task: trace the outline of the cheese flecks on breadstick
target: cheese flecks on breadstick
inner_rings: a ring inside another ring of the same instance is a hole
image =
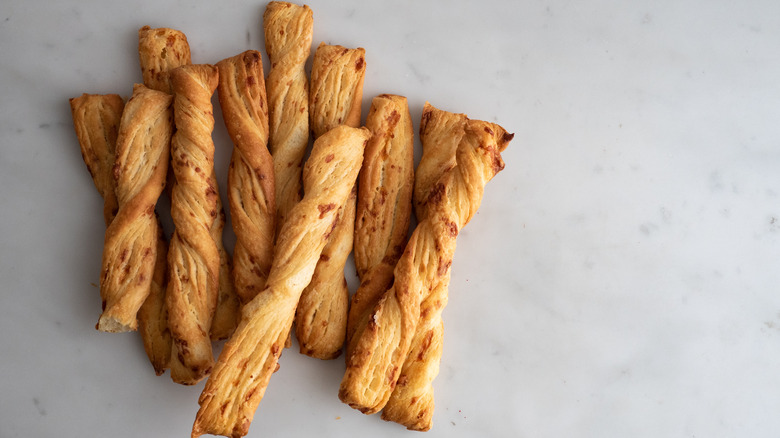
[[[115,181],[113,175],[116,142],[121,115],[125,104],[123,100],[119,95],[113,94],[103,95],[83,94],[79,97],[70,99],[71,108],[75,131],[80,145],[82,157],[97,189],[104,201],[104,207],[103,212],[105,224],[109,225],[117,213],[118,209],[118,204],[115,192]]]
[[[391,95],[381,95],[374,98],[365,124],[372,134],[366,149],[363,168],[361,169],[355,226],[354,253],[355,263],[361,284],[351,301],[349,312],[347,335],[347,355],[351,352],[350,341],[357,326],[365,326],[368,321],[368,315],[392,282],[394,268],[404,249],[410,221],[412,190],[414,178],[413,159],[413,129],[406,97]]]
[[[263,396],[271,375],[277,367],[277,362],[289,333],[300,294],[309,282],[321,252],[333,228],[338,208],[347,198],[356,180],[362,161],[364,147],[369,135],[367,130],[340,126],[325,134],[314,143],[312,153],[305,166],[304,173],[305,196],[290,213],[277,240],[272,266],[265,289],[243,308],[243,316],[235,333],[226,344],[199,399],[200,407],[193,426],[192,436],[196,437],[206,433],[236,437],[246,435],[255,411]]]
[[[164,93],[149,89],[137,83],[123,113],[117,139],[114,173],[119,210],[106,232],[100,281],[101,296],[105,306],[97,325],[100,331],[119,332],[136,330],[138,311],[149,293],[156,257],[159,224],[153,211],[164,186],[169,157],[169,148],[171,133],[171,96]]]
[[[285,2],[271,1],[266,7],[263,18],[266,51],[270,60],[271,67],[266,82],[269,117],[269,146],[274,162],[276,217],[275,225],[277,236],[280,231],[287,214],[300,199],[301,193],[301,177],[302,161],[308,144],[309,134],[309,111],[308,104],[309,88],[304,66],[311,50],[313,30],[313,19],[312,10],[307,6],[300,6]]]
[[[354,348],[347,360],[347,368],[339,390],[339,399],[366,414],[375,413],[385,406],[396,384],[421,321],[422,305],[430,293],[448,279],[458,231],[469,222],[479,206],[486,183],[504,167],[500,154],[506,147],[513,136],[496,124],[478,121],[468,121],[456,154],[456,166],[442,176],[432,188],[426,204],[428,211],[426,218],[420,222],[411,237],[401,258],[395,268],[393,285],[381,298],[369,317],[366,327],[355,332]]]
[[[158,28],[154,29],[144,25],[138,32],[139,41],[138,48],[143,81],[146,87],[171,94],[170,72],[174,69],[183,65],[191,64],[190,48],[185,34],[177,30],[166,28]]]
[[[220,260],[218,246],[211,232],[213,224],[219,215],[217,200],[219,196],[213,169],[214,144],[211,137],[214,124],[211,102],[211,97],[218,84],[218,72],[216,67],[209,65],[188,65],[172,70],[171,78],[174,95],[174,116],[176,131],[171,146],[172,165],[176,178],[172,193],[171,212],[175,228],[168,253],[169,280],[166,299],[169,315],[169,325],[173,342],[171,361],[171,376],[174,381],[184,384],[193,384],[209,374],[214,361],[209,333],[217,301]]]
[[[264,288],[273,257],[275,207],[273,160],[267,148],[268,134],[268,116],[261,54],[256,51],[249,51],[219,62],[220,80],[218,92],[226,127],[234,145],[228,176],[228,198],[233,226],[236,236],[233,263],[233,277],[237,293],[242,302],[249,302],[258,292]]]
[[[311,282],[303,292],[296,315],[295,325],[301,353],[320,359],[331,359],[339,356],[345,340],[349,297],[344,271],[344,266],[353,246],[356,203],[356,188],[351,197],[340,207],[337,225],[322,253]],[[311,75],[310,116],[312,132],[316,138],[334,127],[341,125],[356,127],[360,125],[360,114],[363,80],[366,66],[364,48],[348,49],[343,47],[321,44],[315,52]]]

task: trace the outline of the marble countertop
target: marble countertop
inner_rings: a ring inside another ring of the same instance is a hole
[[[416,130],[424,102],[502,125],[516,136],[503,156],[507,167],[488,185],[480,211],[459,236],[447,308],[441,371],[435,383],[436,409],[431,437],[502,436],[557,437],[772,437],[780,430],[780,96],[780,3],[773,1],[535,1],[330,2],[313,0],[315,40],[367,49],[363,117],[373,96],[384,92],[407,95]],[[140,82],[136,30],[144,25],[178,28],[188,35],[195,63],[212,63],[250,48],[265,50],[260,23],[265,2],[120,1],[8,2],[0,10],[0,137],[0,200],[2,204],[0,259],[0,389],[0,437],[60,436],[165,437],[189,435],[203,384],[186,388],[154,374],[136,334],[107,335],[93,329],[100,311],[98,277],[103,239],[102,203],[81,159],[67,100],[84,92],[130,94],[133,82]],[[413,432],[350,409],[335,397],[344,367],[343,359],[320,361],[298,355],[296,347],[286,351],[256,414],[249,436],[411,436]],[[231,144],[219,116],[215,133],[217,171],[223,193]],[[230,249],[236,238],[227,232],[226,243]]]

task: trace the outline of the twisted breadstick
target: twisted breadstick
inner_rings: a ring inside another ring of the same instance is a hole
[[[168,367],[172,347],[168,325],[168,314],[165,302],[165,291],[167,283],[167,244],[161,231],[158,243],[158,254],[153,277],[151,292],[138,313],[138,330],[142,337],[145,349],[154,367],[155,371],[159,376]],[[144,84],[149,88],[171,94],[170,71],[182,65],[191,64],[190,49],[185,35],[177,30],[165,28],[152,29],[147,25],[138,30],[138,52]],[[165,190],[169,197],[174,181],[172,170],[169,166]]]
[[[303,292],[296,315],[295,325],[301,353],[320,359],[332,359],[339,355],[345,339],[349,298],[344,271],[345,264],[353,245],[356,202],[356,188],[344,205],[340,206],[337,225],[322,253],[311,282]],[[359,127],[363,79],[365,74],[364,49],[349,49],[339,46],[321,44],[315,53],[312,67],[310,105],[311,128],[316,138],[338,125]]]
[[[171,214],[176,228],[172,238],[168,254],[169,280],[166,299],[169,313],[169,324],[173,342],[171,362],[171,376],[174,381],[184,384],[194,384],[208,374],[214,362],[210,340],[208,335],[217,301],[220,259],[218,247],[211,233],[212,225],[219,215],[217,208],[218,192],[213,170],[214,145],[211,136],[214,124],[211,102],[211,96],[217,86],[218,72],[216,67],[208,65],[188,65],[172,70],[171,77],[174,97],[174,117],[177,130],[172,141],[171,153],[176,182],[172,194]]]
[[[206,433],[238,437],[246,434],[256,409],[263,396],[271,375],[277,367],[277,362],[290,329],[300,294],[310,280],[320,254],[333,228],[338,206],[346,200],[356,180],[363,156],[363,149],[369,135],[366,129],[339,127],[324,135],[314,143],[312,153],[305,166],[304,175],[305,197],[290,213],[277,242],[272,266],[265,289],[243,308],[243,316],[237,330],[226,344],[199,400],[200,407],[193,426],[192,436],[196,437]]]
[[[268,117],[264,79],[261,56],[258,51],[247,51],[239,55],[220,61],[217,65],[220,71],[219,98],[226,126],[235,146],[231,160],[228,177],[228,195],[233,226],[236,236],[233,276],[237,292],[242,302],[247,303],[264,287],[273,257],[274,225],[275,214],[273,160],[267,148],[268,132]]]
[[[392,283],[393,269],[404,249],[410,221],[412,189],[414,177],[413,162],[413,130],[406,97],[385,94],[374,98],[365,125],[373,133],[366,149],[364,164],[360,174],[354,245],[354,258],[361,284],[351,301],[347,330],[347,357],[351,350],[350,343],[357,326],[364,327],[368,322],[368,316],[380,298]]]
[[[424,431],[431,429],[434,402],[432,382],[438,373],[442,350],[443,323],[441,319],[441,312],[447,302],[448,297],[449,271],[421,304],[420,319],[410,349],[399,376],[396,386],[382,412],[382,419],[399,423],[412,430]],[[427,200],[434,186],[448,171],[456,166],[456,153],[458,145],[463,137],[468,119],[464,114],[456,114],[439,110],[425,102],[420,130],[421,140],[423,144],[423,154],[416,173],[414,202],[418,219],[423,221],[428,212]]]
[[[170,72],[179,66],[191,64],[190,48],[185,34],[177,30],[166,28],[151,29],[148,25],[138,30],[139,42],[138,47],[140,62],[144,84],[149,88],[171,94]]]
[[[266,50],[270,60],[271,66],[266,82],[269,114],[269,148],[273,157],[274,166],[276,215],[276,234],[278,235],[289,212],[300,199],[301,185],[301,165],[308,143],[309,133],[308,116],[308,99],[309,89],[304,66],[311,50],[313,27],[312,10],[307,6],[300,6],[285,2],[271,1],[266,7],[263,17]]]
[[[100,281],[101,294],[105,307],[97,325],[100,331],[117,332],[137,330],[137,312],[150,292],[150,286],[155,264],[159,226],[154,213],[154,208],[164,186],[168,163],[171,131],[171,96],[164,93],[149,89],[137,83],[123,113],[118,132],[114,172],[119,210],[106,232]]]
[[[458,232],[471,218],[479,206],[485,185],[504,165],[500,155],[512,137],[498,125],[479,121],[467,121],[465,132],[457,150],[457,166],[445,173],[430,191],[427,203],[428,213],[425,219],[419,223],[394,271],[394,284],[382,297],[374,309],[365,328],[355,332],[354,349],[347,360],[347,369],[340,387],[339,396],[342,401],[366,414],[374,413],[385,406],[392,392],[408,354],[419,325],[422,312],[421,306],[431,291],[436,291],[448,278]],[[421,351],[427,350],[427,340],[423,337]]]
[[[82,155],[99,192],[104,199],[104,218],[107,226],[112,222],[118,210],[113,174],[116,140],[124,102],[119,95],[84,95],[70,100],[74,124],[82,151]],[[162,234],[162,228],[158,226],[157,257],[151,283],[150,293],[138,313],[138,330],[142,337],[145,350],[157,374],[161,374],[168,365],[170,354],[170,336],[167,329],[167,314],[160,305],[164,296],[167,245]],[[160,317],[152,316],[157,313],[163,313]]]
[[[69,99],[75,129],[80,146],[82,157],[93,180],[94,184],[104,201],[103,215],[106,226],[110,224],[118,212],[118,203],[115,191],[116,183],[113,176],[116,142],[121,115],[125,104],[122,98],[115,94],[104,95],[82,94],[81,97]]]

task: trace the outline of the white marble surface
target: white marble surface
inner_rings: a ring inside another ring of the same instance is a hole
[[[773,1],[549,1],[314,2],[315,40],[367,48],[364,110],[374,95],[385,92],[408,95],[417,128],[423,102],[499,123],[517,135],[504,155],[506,169],[488,186],[480,212],[459,237],[445,322],[445,351],[436,389],[435,428],[425,436],[630,437],[773,437],[780,431],[780,85],[780,3]],[[0,8],[0,201],[2,208],[0,258],[0,437],[169,437],[189,434],[202,385],[185,388],[153,373],[136,334],[110,335],[93,330],[101,308],[97,287],[103,234],[102,203],[82,163],[66,100],[83,92],[128,94],[139,79],[136,30],[143,25],[175,27],[187,33],[195,62],[214,62],[249,48],[263,48],[260,18],[266,2],[98,1],[9,1]],[[287,350],[255,417],[249,436],[411,436],[413,432],[347,408],[336,397],[344,361],[320,362]],[[217,114],[218,171],[223,191],[230,143]]]

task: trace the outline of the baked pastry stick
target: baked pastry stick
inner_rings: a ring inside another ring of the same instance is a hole
[[[75,131],[80,145],[82,157],[97,189],[104,201],[103,215],[106,226],[110,224],[118,212],[118,203],[115,191],[116,184],[113,175],[116,142],[121,115],[125,104],[122,98],[115,94],[100,95],[88,94],[69,99]]]
[[[363,149],[369,136],[365,128],[357,129],[342,126],[334,129],[315,141],[311,155],[305,165],[304,174],[305,196],[290,213],[277,240],[273,262],[266,288],[243,308],[243,316],[235,333],[227,342],[211,375],[199,399],[200,407],[193,426],[192,436],[197,437],[205,433],[237,437],[246,435],[255,411],[263,396],[271,375],[277,369],[277,362],[289,333],[300,294],[309,282],[321,252],[335,223],[338,206],[346,200],[356,180],[363,158]]]
[[[268,117],[262,60],[260,52],[251,50],[221,61],[217,65],[220,79],[218,93],[225,123],[234,145],[228,176],[228,196],[232,221],[237,240],[234,251],[233,279],[239,298],[246,304],[264,288],[273,257],[275,214],[273,160],[267,148],[268,134]]]
[[[354,334],[354,348],[347,360],[347,368],[339,390],[339,399],[366,414],[374,413],[383,408],[390,397],[411,347],[419,325],[422,312],[421,306],[432,291],[436,291],[440,284],[447,281],[458,232],[474,215],[481,201],[485,184],[505,166],[499,153],[505,149],[512,137],[498,125],[479,121],[468,121],[463,137],[458,145],[456,167],[445,173],[432,188],[427,203],[428,213],[414,231],[401,258],[395,268],[393,286],[384,294],[371,313],[368,324]]]
[[[138,32],[139,42],[138,47],[140,62],[144,85],[149,88],[171,94],[170,72],[179,66],[191,64],[191,57],[190,48],[185,34],[177,30],[166,28],[158,28],[154,29],[144,25]]]
[[[171,96],[137,84],[123,112],[119,127],[113,170],[119,207],[118,213],[106,230],[100,281],[101,296],[105,305],[98,322],[98,329],[107,332],[120,332],[136,330],[138,310],[150,293],[151,282],[155,266],[159,228],[154,208],[164,187],[169,158],[169,148],[172,128]]]
[[[82,155],[99,192],[104,199],[104,219],[108,227],[118,211],[113,174],[116,140],[124,102],[119,95],[84,95],[70,100],[74,124],[82,151]],[[157,245],[157,259],[152,277],[150,293],[138,313],[138,330],[142,337],[144,348],[157,374],[161,375],[168,366],[170,354],[170,335],[167,329],[167,314],[163,313],[162,317],[151,316],[156,312],[164,312],[159,298],[164,297],[167,246],[160,226]]]
[[[340,354],[345,339],[349,298],[349,294],[344,273],[344,266],[353,246],[356,200],[356,187],[353,193],[339,209],[338,223],[322,253],[311,282],[303,292],[296,315],[295,325],[301,353],[320,359],[332,359]],[[338,125],[356,127],[360,125],[360,114],[363,80],[365,72],[364,49],[348,49],[343,47],[321,44],[315,52],[311,77],[310,110],[311,126],[315,139]]]
[[[410,349],[399,376],[396,386],[382,412],[383,419],[401,424],[411,430],[426,431],[432,427],[432,416],[434,409],[434,402],[432,382],[438,373],[442,350],[443,323],[441,319],[441,313],[447,302],[448,297],[449,271],[421,304],[420,319]],[[420,130],[421,140],[424,147],[422,157],[416,171],[414,201],[417,217],[422,221],[427,215],[427,200],[435,184],[448,171],[456,166],[456,153],[458,145],[463,137],[468,120],[465,114],[456,114],[436,109],[427,102],[424,107]]]
[[[151,292],[138,313],[138,330],[142,337],[145,349],[158,375],[168,367],[171,351],[171,341],[167,323],[168,313],[165,304],[165,291],[167,284],[167,243],[161,230]],[[170,71],[182,65],[191,64],[190,49],[185,35],[177,30],[166,28],[151,29],[148,25],[138,30],[138,52],[144,85],[149,88],[171,94]],[[169,166],[165,190],[169,197],[174,182],[172,170]]]
[[[218,69],[210,65],[186,65],[172,71],[171,78],[174,95],[174,117],[176,129],[171,146],[172,165],[176,178],[172,193],[171,212],[175,228],[168,254],[169,279],[166,298],[169,315],[169,326],[173,342],[171,361],[171,377],[176,383],[195,384],[209,373],[214,362],[211,344],[208,334],[217,302],[220,260],[218,248],[211,231],[214,221],[218,219],[217,200],[219,195],[213,170],[214,144],[211,137],[214,124],[211,102],[211,96],[218,84]]]
[[[347,333],[347,357],[351,351],[350,342],[357,326],[366,326],[369,314],[382,295],[390,287],[393,277],[393,269],[404,249],[410,223],[412,191],[414,178],[413,160],[414,134],[406,97],[384,94],[374,98],[366,120],[366,127],[373,133],[366,149],[363,167],[360,174],[355,227],[354,250],[355,263],[361,284],[350,303]]]
[[[177,30],[166,28],[153,29],[148,26],[143,26],[139,31],[139,56],[144,83],[147,87],[166,92],[172,93],[170,77],[170,72],[179,66],[191,64],[191,57],[189,45],[185,34]],[[231,261],[222,241],[222,233],[225,223],[224,212],[219,198],[216,211],[220,214],[213,223],[211,231],[218,248],[220,255],[219,293],[217,307],[210,330],[211,338],[215,340],[224,339],[230,335],[237,324],[239,303],[234,290],[231,277]],[[173,184],[173,172],[169,172],[168,195]],[[140,323],[160,324],[159,320],[146,322],[143,318]],[[158,307],[163,312],[162,303],[158,303]],[[164,301],[164,292],[159,298]],[[161,314],[159,311],[150,314]]]
[[[274,165],[276,214],[275,227],[278,235],[289,212],[301,197],[301,176],[302,162],[309,140],[308,105],[309,87],[304,67],[311,50],[313,30],[313,11],[307,6],[301,6],[286,2],[271,1],[266,7],[263,18],[266,51],[270,60],[271,67],[266,82],[269,117],[269,148],[273,157]]]

